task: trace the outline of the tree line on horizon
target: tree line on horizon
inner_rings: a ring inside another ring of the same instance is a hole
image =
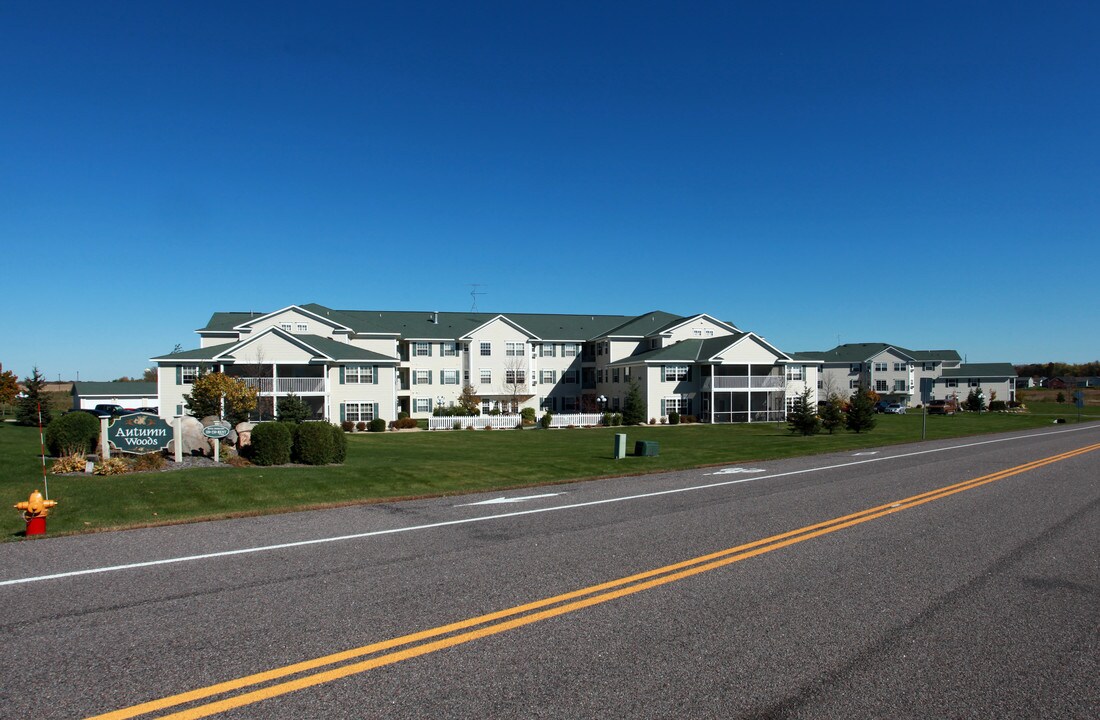
[[[1037,376],[1050,378],[1067,376],[1078,377],[1093,377],[1100,376],[1100,360],[1079,364],[1054,362],[1013,365],[1019,377],[1032,377]]]

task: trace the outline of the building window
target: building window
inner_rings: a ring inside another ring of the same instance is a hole
[[[414,356],[421,357],[427,357],[431,355],[430,342],[418,342],[420,341],[414,343]]]
[[[508,385],[524,385],[526,381],[526,371],[523,369],[505,369],[505,383]]]
[[[859,380],[853,379],[852,378],[849,382],[849,389],[853,389],[851,390],[857,389],[860,387],[859,382]]]
[[[562,347],[562,357],[576,357],[579,353],[579,345],[575,343],[564,343]]]
[[[957,388],[957,379],[947,379],[945,382],[946,387],[951,388]]]
[[[490,342],[480,342],[480,355],[486,357],[492,354]]]
[[[817,382],[817,389],[822,390],[824,386],[824,384],[823,379],[819,378]]]
[[[289,332],[291,331],[293,326],[292,323],[286,322],[288,323],[280,323],[279,326],[282,330]]]
[[[577,383],[577,370],[567,370],[562,373],[562,383],[575,384]]]
[[[620,408],[620,397],[616,396],[612,398],[612,409],[618,411]]]
[[[426,369],[418,369],[413,371],[413,384],[418,385],[431,384],[431,371]]]
[[[894,380],[894,392],[905,392],[907,388],[907,384],[905,380]]]
[[[701,328],[693,328],[692,333],[693,337],[702,337],[703,332]]]
[[[888,370],[888,363],[884,362],[875,362],[873,365],[874,372],[884,372]]]
[[[688,366],[684,365],[666,365],[664,368],[664,381],[679,381],[687,379],[688,371]]]
[[[199,366],[181,366],[181,384],[193,384],[199,376]]]
[[[458,355],[458,344],[454,342],[442,342],[440,345],[441,355],[445,357],[453,357]]]
[[[555,381],[555,371],[543,369],[540,372],[541,375],[540,382],[544,384],[553,384]]]
[[[861,371],[861,364],[859,363],[852,363],[850,366],[850,372],[857,373]]]
[[[674,412],[679,413],[681,408],[681,398],[677,397],[665,397],[662,402],[664,410],[663,414],[666,415],[670,414]]]
[[[797,381],[803,380],[803,371],[804,369],[802,365],[787,365],[786,379]]]
[[[555,357],[555,347],[554,343],[543,343],[540,348],[541,356],[546,357]]]
[[[968,387],[979,387],[980,385],[980,380],[971,378],[973,379],[969,379]]]
[[[710,328],[706,328],[704,332],[706,337],[713,337],[715,333],[714,329]]]
[[[493,402],[489,400],[482,400],[482,415],[486,415],[490,414],[493,408]]]
[[[441,373],[441,384],[446,385],[459,385],[459,370],[443,370]]]
[[[562,412],[575,412],[577,408],[577,397],[566,397],[562,399]]]
[[[923,365],[923,371],[934,371],[936,366],[936,362],[924,362]]]
[[[301,333],[308,333],[308,327],[307,323],[296,323],[296,332]]]
[[[374,383],[374,375],[372,366],[358,365],[350,365],[345,367],[344,376],[344,382],[347,384],[369,384]]]
[[[612,368],[612,383],[620,383],[620,368]]]
[[[906,363],[900,362],[894,362],[893,365],[893,370],[896,372],[903,372],[907,370]]]
[[[506,356],[511,357],[523,357],[525,353],[525,343],[521,342],[506,342]]]
[[[543,397],[540,402],[540,407],[544,410],[549,411],[553,411],[554,407],[553,397]]]
[[[482,368],[484,369],[480,369],[480,383],[484,385],[490,385],[492,382],[492,373],[491,369]]]
[[[374,403],[362,403],[352,402],[345,405],[345,420],[349,422],[370,421],[374,419]]]
[[[876,392],[884,392],[888,390],[888,385],[887,381],[883,380],[875,380],[875,388]]]
[[[431,412],[432,408],[432,400],[429,398],[415,398],[413,401],[413,411],[419,413],[424,413]]]

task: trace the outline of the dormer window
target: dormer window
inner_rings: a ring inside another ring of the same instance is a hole
[[[292,331],[292,323],[280,323],[279,328],[285,331],[290,332]]]
[[[297,333],[308,333],[308,327],[307,323],[298,322],[295,327]]]

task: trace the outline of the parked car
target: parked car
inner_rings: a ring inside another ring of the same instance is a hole
[[[117,404],[97,404],[94,409],[102,415],[111,416],[118,416],[130,413],[135,411],[126,409]]]
[[[110,417],[110,413],[94,409],[82,408],[75,408],[68,411],[65,414],[78,412],[85,413],[93,415],[97,417]]]
[[[927,406],[927,414],[954,415],[957,409],[955,402],[954,401],[942,400],[931,400]]]
[[[145,413],[158,414],[159,409],[156,407],[139,407],[134,410],[134,412],[141,412]]]
[[[884,413],[889,414],[905,414],[906,410],[905,406],[899,403],[890,403],[883,411]]]
[[[891,404],[890,401],[884,400],[879,400],[875,405],[873,410],[877,413],[882,413],[886,412],[886,408]]]

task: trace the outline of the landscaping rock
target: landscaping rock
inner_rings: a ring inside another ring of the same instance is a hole
[[[182,451],[184,455],[190,455],[197,452],[207,455],[211,455],[211,448],[207,438],[202,433],[203,424],[196,418],[189,416],[183,416],[181,420]],[[169,445],[170,451],[174,453],[174,439]]]

